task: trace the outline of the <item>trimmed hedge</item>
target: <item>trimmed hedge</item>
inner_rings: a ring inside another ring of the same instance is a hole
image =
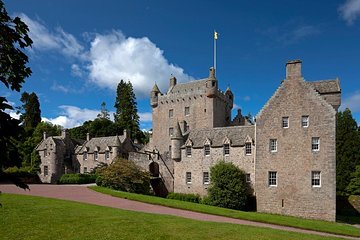
[[[29,184],[40,183],[41,183],[39,176],[35,173],[31,171],[31,168],[23,168],[11,167],[7,169],[4,172],[9,175],[10,178],[12,178],[16,179],[21,182]]]
[[[60,179],[58,182],[60,184],[82,184],[95,183],[97,176],[96,174],[83,174],[78,173],[74,174],[64,174]]]
[[[201,198],[199,194],[192,194],[176,193],[172,192],[167,195],[168,200],[169,199],[172,199],[184,201],[197,203],[201,203]]]

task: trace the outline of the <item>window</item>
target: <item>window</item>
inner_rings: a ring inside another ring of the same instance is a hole
[[[173,109],[170,109],[169,112],[169,118],[173,118]]]
[[[289,126],[289,117],[283,117],[282,120],[282,127],[284,128],[288,128]]]
[[[277,186],[277,172],[275,171],[269,171],[268,176],[268,180],[269,186]]]
[[[44,166],[44,176],[48,176],[48,166]]]
[[[230,154],[230,145],[228,144],[224,144],[223,149],[224,155],[227,156]]]
[[[87,152],[84,152],[83,155],[83,160],[86,161],[87,159]]]
[[[210,145],[204,145],[204,155],[206,156],[210,156]]]
[[[309,126],[309,116],[302,116],[301,121],[302,128],[303,127],[305,128]]]
[[[247,155],[251,155],[252,153],[252,148],[251,143],[245,143],[245,154]]]
[[[106,152],[105,150],[105,160],[109,160],[110,154],[111,153],[107,150]]]
[[[184,124],[184,132],[187,132],[190,128],[189,129],[189,125],[186,121]]]
[[[209,184],[210,180],[209,176],[209,172],[203,172],[203,184]]]
[[[313,137],[312,140],[312,147],[311,145],[312,151],[319,151],[320,149],[320,139],[317,137]]]
[[[186,172],[186,182],[187,184],[191,183],[192,179],[191,178],[191,172]]]
[[[185,116],[191,115],[190,114],[190,107],[185,107]]]
[[[248,172],[248,174],[246,174],[246,182],[251,182],[251,176]]]
[[[277,152],[277,139],[270,139],[270,141],[269,148],[270,152]]]
[[[94,151],[94,160],[98,160],[98,151]]]
[[[43,156],[46,157],[47,153],[47,149],[45,149],[44,152]]]
[[[311,183],[313,187],[320,187],[321,185],[321,172],[319,171],[312,171],[311,174]]]
[[[173,128],[169,128],[169,136],[173,136],[174,130]]]
[[[84,173],[87,173],[87,167],[84,167]]]
[[[186,155],[187,157],[191,157],[192,153],[192,151],[191,153],[192,149],[191,146],[186,146]]]

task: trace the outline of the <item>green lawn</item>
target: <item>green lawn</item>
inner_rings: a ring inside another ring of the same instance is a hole
[[[117,197],[129,199],[143,202],[155,204],[199,212],[230,217],[235,218],[275,224],[312,230],[332,233],[353,236],[360,236],[360,229],[352,226],[340,223],[330,222],[315,220],[310,220],[293,217],[279,215],[251,212],[246,212],[210,206],[206,205],[161,198],[157,197],[130,193],[117,191],[97,186],[91,186],[90,189]]]
[[[171,216],[142,213],[68,201],[38,197],[8,194],[0,194],[0,201],[3,205],[0,209],[0,239],[18,240],[25,239],[29,240],[34,239],[84,239],[88,240],[93,239],[193,239],[252,239],[256,240],[269,239],[275,239],[279,240],[284,239],[336,239],[333,238],[261,228],[231,224],[200,221],[191,220],[183,218]]]

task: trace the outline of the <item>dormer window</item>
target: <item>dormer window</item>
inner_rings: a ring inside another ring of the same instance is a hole
[[[47,153],[47,149],[45,147],[43,156],[46,157]]]
[[[86,161],[87,159],[87,152],[84,152],[83,155],[83,160]]]
[[[109,160],[110,154],[108,150],[106,150],[105,153],[105,160]]]
[[[206,156],[210,156],[210,145],[206,144],[208,145],[204,145],[204,155]]]
[[[96,151],[98,150],[94,151],[94,160],[98,160],[98,151]]]
[[[230,154],[230,145],[228,144],[224,144],[223,147],[223,152],[225,156],[229,156]]]
[[[252,153],[252,148],[251,143],[245,143],[245,154],[247,155],[251,155]]]
[[[186,155],[187,157],[191,157],[192,153],[192,147],[190,146],[186,146]]]

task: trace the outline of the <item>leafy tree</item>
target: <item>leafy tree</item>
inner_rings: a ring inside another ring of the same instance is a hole
[[[110,115],[107,109],[106,108],[106,103],[104,102],[102,102],[101,107],[101,111],[97,116],[97,118],[110,120]]]
[[[208,190],[208,196],[205,200],[205,203],[212,205],[226,208],[237,209],[243,209],[247,201],[247,196],[248,188],[247,184],[245,180],[245,172],[237,167],[232,163],[225,163],[224,161],[220,161],[220,162],[213,166],[210,171],[211,180],[211,184]]]
[[[119,158],[110,165],[105,167],[98,168],[97,173],[98,177],[96,181],[97,185],[123,191],[145,194],[149,194],[150,190],[150,177],[149,173],[141,170],[134,162],[124,159]]]
[[[86,139],[87,132],[88,133],[89,133],[91,137],[99,137],[112,136],[118,134],[122,134],[122,131],[118,129],[118,127],[115,123],[108,119],[104,118],[98,118],[92,121],[87,121],[81,126],[76,127],[71,129],[69,129],[70,136],[74,138],[81,139]]]
[[[117,87],[117,94],[115,103],[116,113],[114,114],[115,122],[121,130],[125,129],[130,131],[130,136],[132,139],[136,139],[140,140],[144,138],[143,134],[140,130],[139,125],[139,117],[137,111],[137,106],[136,99],[131,82],[127,82],[121,80]]]
[[[41,121],[41,115],[40,104],[37,95],[33,92],[30,94],[26,92],[24,92],[21,97],[21,101],[23,104],[19,109],[19,111],[23,111],[23,112],[20,117],[20,120],[26,132],[29,132],[31,135],[31,131],[35,129],[35,128]]]
[[[357,165],[356,167],[356,171],[351,174],[350,182],[346,189],[347,193],[353,195],[360,195],[360,165]]]
[[[26,47],[31,47],[32,41],[27,34],[29,30],[27,26],[19,17],[11,18],[6,11],[3,1],[0,0],[0,80],[6,87],[19,92],[25,80],[25,78],[31,76],[31,69],[25,65],[28,63],[28,58],[23,51]],[[20,121],[14,119],[8,114],[5,111],[13,108],[9,105],[4,97],[0,97],[0,174],[0,178],[10,178],[17,185],[24,188],[28,187],[16,179],[2,172],[2,168],[5,162],[11,162],[12,156],[12,152],[9,150],[14,148],[14,143],[12,139],[18,136],[21,131],[21,127],[19,127]]]
[[[346,188],[349,184],[350,180],[350,175],[355,171],[356,165],[360,165],[360,147],[359,149],[360,135],[358,129],[357,123],[353,118],[350,110],[347,108],[342,112],[338,112],[337,117],[336,144],[336,170],[337,174],[336,178],[337,184],[337,190],[338,194],[342,194],[346,192]]]

